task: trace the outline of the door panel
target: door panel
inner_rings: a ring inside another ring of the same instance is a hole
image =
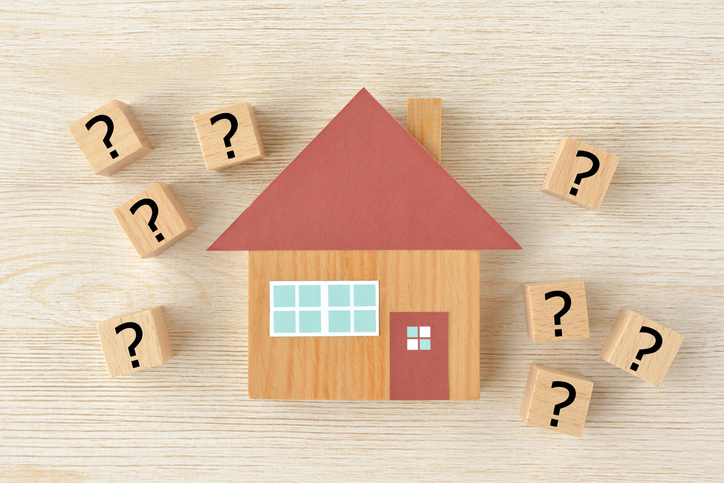
[[[448,312],[390,312],[390,400],[449,400],[448,377]]]

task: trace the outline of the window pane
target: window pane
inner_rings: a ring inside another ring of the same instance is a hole
[[[329,285],[328,290],[329,299],[328,300],[328,305],[331,307],[350,307],[350,285]]]
[[[274,307],[295,307],[295,286],[274,286]]]
[[[414,338],[418,337],[418,330],[417,326],[412,327],[408,326],[407,329],[407,337],[410,338]]]
[[[418,339],[407,339],[407,350],[418,350]]]
[[[292,333],[292,334],[296,332],[296,319],[294,311],[274,311],[274,333],[280,334],[285,333]]]
[[[371,284],[367,285],[354,285],[354,305],[358,307],[376,307],[376,286]]]
[[[299,306],[302,307],[321,307],[321,289],[320,285],[299,285],[299,299],[300,297]]]
[[[321,333],[321,311],[299,311],[299,333]]]
[[[430,350],[431,348],[431,346],[430,339],[420,339],[419,346],[420,350]]]
[[[270,281],[270,321],[269,330],[270,336],[294,336],[298,337],[311,336],[315,337],[326,336],[338,337],[343,336],[368,336],[379,335],[379,281]]]
[[[421,326],[419,329],[419,337],[424,338],[430,338],[431,336],[431,330],[430,326]]]
[[[329,312],[329,333],[347,333],[351,332],[351,315],[350,311],[339,311],[335,310]]]
[[[372,310],[371,311],[365,310],[361,311],[357,309],[354,313],[354,332],[376,332],[376,311]]]

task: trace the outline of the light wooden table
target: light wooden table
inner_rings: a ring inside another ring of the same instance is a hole
[[[55,481],[389,480],[394,479],[496,481],[722,481],[724,470],[724,8],[721,2],[521,2],[513,1],[434,4],[373,2],[5,2],[0,16],[0,481]],[[246,254],[206,253],[206,249],[363,85],[403,123],[407,97],[443,97],[443,165],[525,248],[519,252],[482,253],[481,399],[474,402],[284,402],[247,399]],[[586,427],[581,440],[522,425],[518,415],[529,365],[533,361],[583,373],[596,383]],[[110,178],[93,175],[66,128],[68,124],[114,98],[130,103],[156,151]],[[686,336],[684,343],[661,388],[655,388],[602,361],[597,354],[619,310],[628,307]],[[108,378],[95,326],[100,320],[163,304],[176,357],[165,366],[112,380]],[[116,223],[111,210],[158,180],[171,184],[199,230],[155,259],[141,261]],[[566,134],[621,156],[621,161],[601,210],[592,213],[538,191],[558,142]],[[521,283],[569,277],[585,279],[592,332],[588,340],[533,344],[527,339]],[[241,101],[254,104],[269,157],[220,172],[206,172],[191,118],[195,114]]]

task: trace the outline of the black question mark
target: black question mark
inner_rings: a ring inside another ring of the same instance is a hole
[[[150,207],[152,211],[151,216],[148,222],[149,227],[154,233],[157,229],[155,222],[159,212],[156,202],[149,198],[144,198],[135,203],[130,209],[131,214],[135,216],[135,213],[140,207],[145,205]],[[156,236],[157,241],[160,242],[164,240],[163,234],[159,233]]]
[[[107,127],[107,131],[103,139],[105,146],[110,149],[112,146],[110,139],[114,131],[114,124],[112,120],[109,116],[101,114],[94,117],[88,121],[85,125],[86,129],[90,132],[91,127],[97,123],[101,122],[105,123]],[[110,156],[114,159],[118,157],[118,154],[116,150],[110,151]]]
[[[600,167],[600,163],[598,158],[593,154],[587,151],[579,150],[576,155],[576,157],[586,157],[592,161],[592,167],[587,171],[582,173],[578,173],[574,181],[574,184],[579,185],[583,179],[590,177],[596,174]],[[579,188],[573,187],[569,190],[571,195],[576,196]]]
[[[564,303],[563,308],[559,312],[554,315],[554,323],[557,327],[561,325],[561,317],[567,313],[571,307],[571,300],[570,296],[566,292],[558,290],[554,290],[545,294],[545,300],[555,297],[559,297],[563,299]],[[557,328],[555,331],[555,337],[562,337],[562,329]]]
[[[211,117],[210,121],[212,125],[218,121],[223,119],[228,120],[231,124],[229,131],[224,138],[224,143],[227,148],[231,147],[231,139],[236,132],[238,127],[238,122],[236,118],[233,114],[229,113],[221,113]],[[230,149],[227,153],[228,160],[235,157],[234,151]]]
[[[568,390],[569,394],[567,398],[563,401],[555,405],[553,413],[554,416],[559,416],[561,409],[567,407],[573,403],[576,397],[576,391],[574,386],[564,381],[553,381],[551,387],[552,388],[564,388]],[[553,428],[558,426],[558,419],[552,418],[550,424]]]
[[[129,355],[132,357],[136,357],[135,349],[140,342],[143,336],[143,332],[141,326],[134,322],[125,322],[116,327],[115,330],[116,334],[118,334],[122,331],[128,329],[133,329],[135,332],[135,338],[128,348]],[[138,368],[139,364],[138,360],[132,360],[131,363],[133,368]]]
[[[646,349],[642,349],[637,352],[635,359],[640,362],[643,356],[649,354],[655,353],[662,347],[663,339],[660,333],[654,329],[646,326],[642,326],[639,332],[642,333],[646,333],[652,335],[655,339],[654,344],[650,347]],[[633,361],[630,367],[631,371],[637,371],[639,364]]]

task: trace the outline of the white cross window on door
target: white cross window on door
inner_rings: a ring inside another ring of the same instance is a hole
[[[407,326],[407,350],[431,350],[431,326]]]

